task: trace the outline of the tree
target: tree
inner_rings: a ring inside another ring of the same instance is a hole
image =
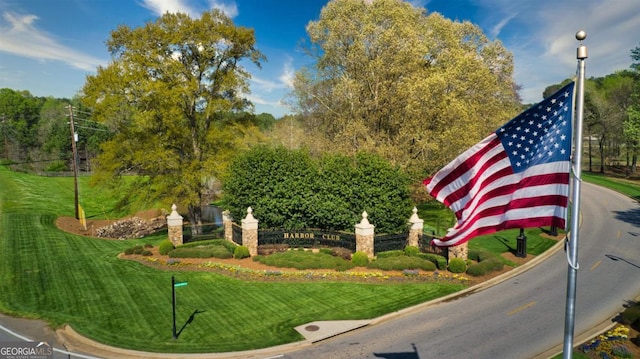
[[[632,69],[638,72],[640,72],[640,46],[638,46],[631,50],[631,54],[630,56],[633,61],[634,61],[631,66]]]
[[[16,162],[27,161],[30,148],[36,143],[36,131],[39,113],[42,101],[34,97],[27,91],[16,91],[6,88],[0,89],[0,136],[3,142],[3,157]]]
[[[40,117],[37,130],[39,146],[42,151],[44,157],[53,160],[47,168],[48,169],[66,170],[71,167],[64,163],[71,160],[71,137],[69,123],[69,116],[68,103],[59,99],[47,98],[40,111]]]
[[[626,147],[628,160],[630,155],[629,150],[632,146],[632,140],[624,130],[625,123],[629,122],[629,109],[632,105],[632,95],[635,81],[635,77],[630,71],[621,71],[600,78],[592,78],[586,81],[585,88],[585,124],[589,141],[589,170],[592,171],[591,154],[591,139],[597,136],[600,159],[600,172],[604,173],[606,164],[615,164],[621,155],[622,149]]]
[[[312,45],[307,50],[314,64],[297,72],[294,84],[295,102],[306,123],[307,130],[313,132],[309,145],[350,154],[363,150],[377,153],[403,168],[418,172],[420,176],[437,168],[511,118],[518,110],[517,88],[512,79],[513,63],[511,54],[497,41],[489,41],[478,27],[468,22],[453,22],[436,13],[428,15],[406,2],[397,0],[332,0],[322,10],[319,20],[310,22],[306,28]]]
[[[624,135],[628,138],[632,153],[632,158],[630,166],[630,172],[635,173],[637,168],[638,155],[640,142],[640,47],[637,47],[631,50],[631,57],[634,62],[632,63],[631,67],[635,75],[635,85],[632,96],[632,103],[628,110],[628,117],[624,124]]]
[[[155,21],[134,29],[122,25],[112,32],[107,42],[108,49],[112,55],[112,62],[106,67],[98,67],[96,75],[88,76],[83,89],[83,102],[92,109],[94,120],[105,124],[115,133],[113,138],[102,145],[102,153],[97,160],[97,169],[94,182],[122,183],[121,175],[133,173],[140,175],[126,189],[123,203],[133,200],[176,201],[187,206],[189,219],[196,225],[201,224],[202,205],[211,197],[209,185],[225,166],[233,150],[243,145],[245,137],[255,141],[257,130],[242,118],[233,118],[228,114],[250,108],[252,104],[241,95],[249,92],[248,85],[249,73],[242,67],[242,61],[250,61],[259,67],[264,57],[255,47],[254,30],[234,25],[232,21],[218,10],[203,13],[198,20],[181,13],[167,13]]]

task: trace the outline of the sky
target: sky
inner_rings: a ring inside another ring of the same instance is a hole
[[[184,12],[197,19],[203,11],[218,8],[232,18],[236,25],[254,28],[257,47],[267,58],[261,69],[247,67],[252,75],[248,97],[254,104],[256,113],[270,113],[277,118],[292,112],[284,102],[290,90],[294,72],[311,63],[311,59],[302,53],[300,44],[307,39],[306,24],[317,19],[328,0],[37,0],[0,0],[0,88],[29,91],[33,95],[71,98],[79,93],[88,75],[95,74],[97,66],[106,66],[111,58],[104,43],[119,24],[135,28],[154,21],[165,12]],[[640,45],[640,0],[409,0],[413,6],[423,7],[429,12],[437,12],[454,21],[469,21],[479,26],[491,40],[499,40],[514,56],[514,79],[522,88],[520,94],[524,103],[541,102],[544,89],[576,75],[576,50],[580,43],[574,36],[580,29],[587,32],[586,44],[589,57],[586,61],[586,77],[599,77],[630,68],[630,51]]]

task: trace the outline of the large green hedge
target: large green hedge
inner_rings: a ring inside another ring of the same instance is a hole
[[[283,147],[257,146],[239,155],[231,164],[224,182],[224,205],[238,221],[246,216],[246,207],[252,207],[254,215],[260,222],[262,228],[279,227],[290,229],[313,228],[333,229],[352,231],[355,224],[359,222],[363,211],[367,211],[369,221],[376,226],[376,231],[381,233],[405,230],[407,221],[411,213],[409,179],[403,172],[378,156],[362,153],[349,157],[339,154],[326,154],[319,159],[312,158],[306,150],[289,150]]]

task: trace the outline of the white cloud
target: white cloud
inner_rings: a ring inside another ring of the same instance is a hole
[[[210,4],[211,8],[215,8],[218,9],[230,18],[232,18],[236,17],[239,13],[237,5],[234,1],[223,1],[225,2],[218,0],[210,0]]]
[[[271,93],[275,91],[288,89],[293,87],[293,79],[295,75],[295,70],[292,65],[292,58],[288,58],[284,61],[280,75],[274,80],[266,79],[252,74],[251,82],[252,84],[252,91],[254,92]]]
[[[292,60],[290,57],[284,64],[283,72],[282,73],[279,78],[280,82],[284,84],[287,88],[294,88],[293,83],[295,75],[295,70],[292,64]]]
[[[148,9],[158,16],[161,16],[168,12],[171,13],[186,13],[192,18],[199,18],[201,14],[199,10],[189,5],[189,0],[142,0],[141,5]],[[233,18],[239,14],[237,4],[233,1],[209,0],[209,9],[218,9],[228,17]]]
[[[510,0],[475,0],[483,15],[483,23],[479,25],[496,35],[514,55],[516,81],[523,86],[522,97],[524,102],[532,103],[542,100],[542,92],[546,87],[571,77],[576,73],[576,49],[581,43],[575,39],[576,31],[585,30],[588,36],[584,43],[588,47],[589,57],[586,61],[586,77],[599,77],[629,68],[631,61],[629,56],[632,49],[639,45],[637,33],[640,33],[640,3],[636,0],[594,0],[590,1],[576,0],[533,0],[514,2]]]
[[[513,19],[518,15],[514,13],[503,18],[494,26],[492,28],[490,32],[491,37],[494,38],[499,36],[503,28]]]
[[[7,11],[2,14],[3,21],[0,25],[0,51],[20,56],[34,59],[42,61],[51,60],[63,62],[75,68],[87,71],[95,71],[97,66],[106,62],[105,61],[75,50],[59,43],[56,39],[45,32],[38,29],[35,24],[39,17],[32,15],[22,15]]]
[[[185,13],[194,18],[199,17],[199,13],[195,10],[189,6],[185,0],[143,0],[141,5],[152,11],[155,15],[161,16],[168,12],[171,13]]]

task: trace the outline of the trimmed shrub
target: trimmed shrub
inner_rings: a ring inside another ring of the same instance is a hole
[[[350,261],[337,257],[323,253],[314,253],[310,251],[291,250],[285,252],[275,253],[268,256],[259,256],[253,257],[254,261],[277,267],[293,268],[301,270],[310,269],[335,269],[339,271],[353,268],[355,265]]]
[[[448,269],[450,272],[455,273],[463,273],[466,271],[467,267],[465,260],[461,258],[452,258],[449,262]]]
[[[420,250],[418,247],[414,246],[406,246],[404,249],[404,254],[407,256],[416,256],[420,254]]]
[[[483,261],[479,263],[473,264],[467,269],[466,274],[473,276],[481,276],[494,271],[502,270],[505,264],[497,258],[494,257]]]
[[[371,222],[376,224],[376,232],[391,233],[405,229],[411,206],[409,185],[411,180],[401,169],[376,154],[361,152],[351,156],[335,153],[326,153],[319,158],[313,157],[307,149],[290,150],[282,146],[260,145],[237,154],[228,166],[227,176],[223,180],[224,201],[233,218],[243,218],[246,214],[246,207],[252,206],[255,216],[265,228],[333,228],[337,230],[353,230],[353,223],[361,219],[362,208],[366,208]],[[353,195],[353,188],[358,188],[358,196]]]
[[[634,328],[640,329],[640,303],[636,302],[632,302],[621,314],[621,321],[623,324],[632,325],[634,326]]]
[[[321,253],[329,254],[330,255],[334,255],[334,254],[331,248],[320,248],[319,251]]]
[[[379,259],[393,257],[400,256],[404,256],[404,251],[402,250],[389,250],[391,251],[380,252],[376,254],[376,257]]]
[[[162,255],[166,255],[171,251],[174,249],[173,243],[169,240],[163,240],[159,245],[159,254]]]
[[[369,258],[368,257],[364,252],[359,251],[354,253],[351,259],[351,262],[356,266],[362,267],[366,267],[369,262]]]
[[[234,243],[227,240],[219,240],[220,244],[224,247],[231,253],[233,253],[238,245]]]
[[[213,251],[209,248],[187,247],[182,247],[182,246],[170,251],[168,254],[170,258],[209,258],[213,257]]]
[[[248,248],[245,246],[236,246],[233,253],[233,257],[236,259],[241,259],[245,258],[250,257],[250,254]]]
[[[436,265],[438,269],[443,270],[447,269],[447,261],[445,257],[443,256],[431,253],[421,253],[417,256],[419,257],[432,262]]]
[[[371,268],[385,270],[396,270],[400,271],[408,269],[421,269],[427,271],[435,271],[436,267],[435,264],[427,260],[422,259],[418,257],[412,257],[401,255],[403,256],[397,256],[382,258],[378,258],[374,261],[370,262],[366,267]]]
[[[206,247],[212,251],[213,257],[218,258],[232,258],[234,254],[225,247],[221,245],[213,245],[211,246]]]
[[[126,255],[130,255],[134,254],[139,255],[148,256],[152,255],[152,253],[144,247],[141,245],[136,245],[132,247],[130,247],[125,249],[124,254]]]
[[[207,258],[211,257],[220,258],[230,258],[234,255],[224,244],[222,240],[209,240],[207,241],[201,241],[189,243],[178,247],[169,252],[169,257],[190,258]],[[176,251],[180,253],[174,255],[170,254]]]

